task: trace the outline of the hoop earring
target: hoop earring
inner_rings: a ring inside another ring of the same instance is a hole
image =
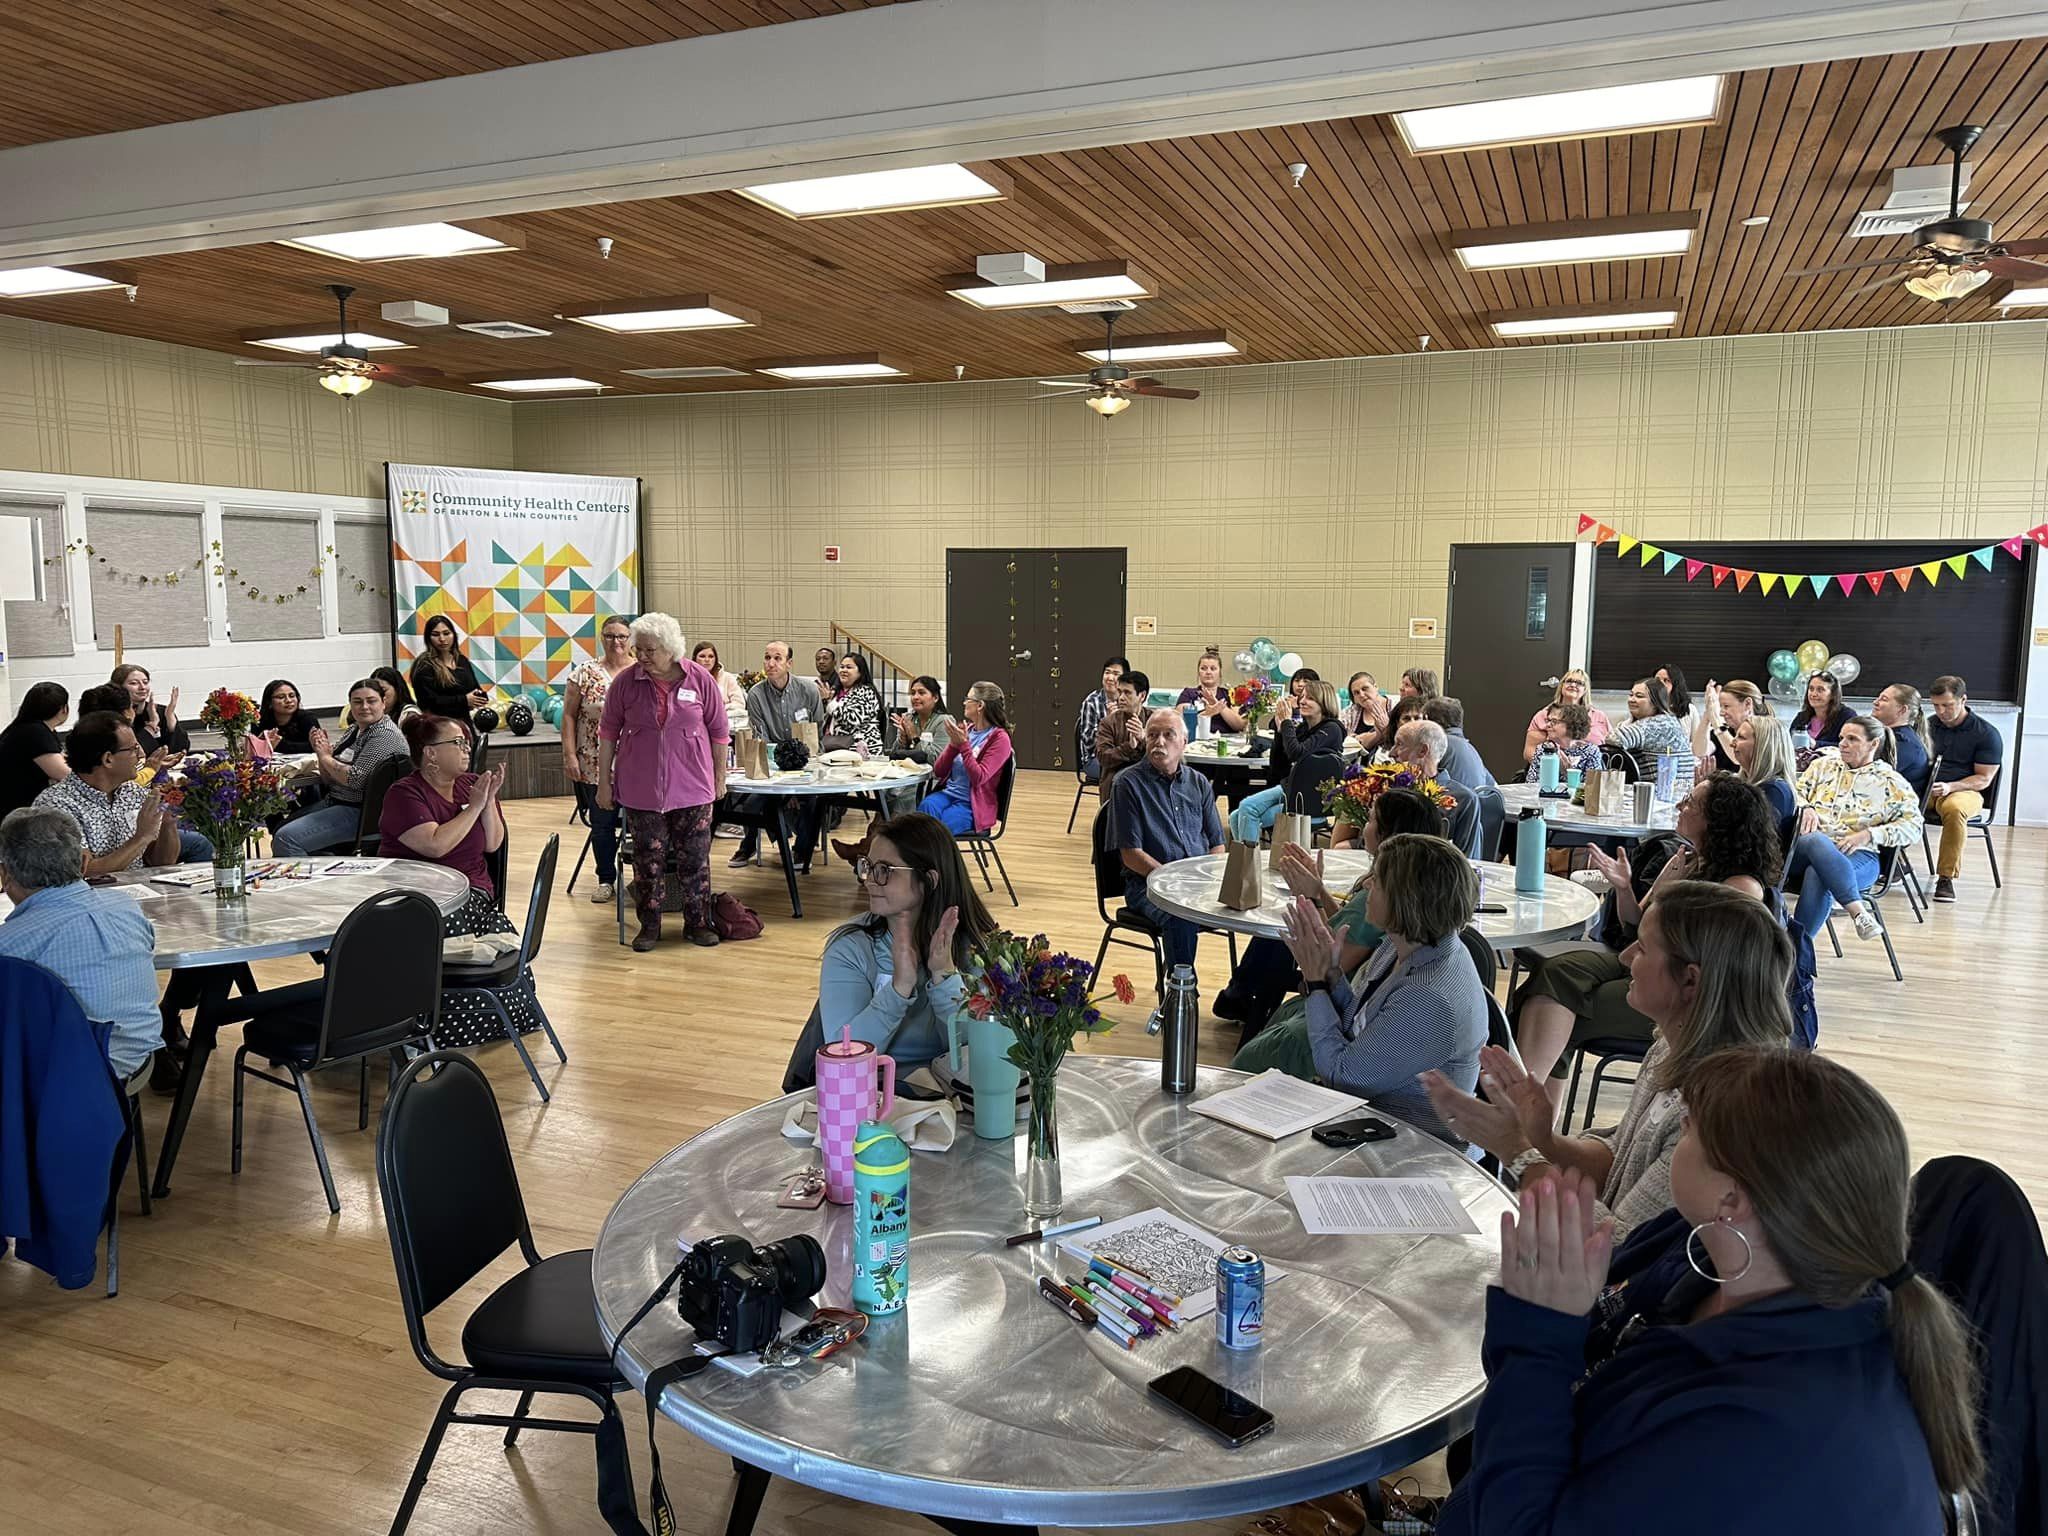
[[[1739,1229],[1723,1220],[1696,1224],[1688,1233],[1684,1250],[1688,1264],[1697,1275],[1716,1284],[1724,1284],[1740,1280],[1749,1272],[1754,1260],[1753,1250],[1746,1237]],[[1724,1277],[1710,1272],[1694,1257],[1693,1242],[1703,1230],[1716,1225],[1722,1226],[1740,1241],[1745,1251],[1743,1267],[1734,1275]]]

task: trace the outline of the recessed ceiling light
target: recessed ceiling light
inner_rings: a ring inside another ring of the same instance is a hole
[[[1722,76],[1700,77],[1523,97],[1397,113],[1394,120],[1412,152],[1428,153],[1655,130],[1713,121],[1719,109]]]
[[[941,279],[949,293],[983,309],[1005,309],[1055,305],[1087,300],[1152,297],[1154,290],[1148,278],[1125,261],[1047,266],[1045,281],[990,285],[969,274]]]
[[[302,236],[278,243],[327,256],[362,262],[448,257],[515,249],[514,245],[495,231],[487,233],[446,223],[430,223],[386,228]]]
[[[1560,315],[1495,319],[1492,324],[1497,335],[1504,338],[1546,336],[1665,328],[1674,325],[1678,319],[1677,311],[1668,309],[1588,314]]]
[[[759,324],[759,315],[721,301],[706,293],[612,301],[575,313],[565,313],[561,318],[615,333],[641,334],[713,328],[745,327]]]
[[[1011,193],[1008,178],[992,168],[952,163],[810,179],[739,188],[741,194],[793,218],[817,218],[969,204],[1005,199]]]
[[[549,330],[510,320],[488,320],[458,323],[456,329],[497,339],[530,339],[544,337],[553,334]]]
[[[622,370],[627,374],[649,380],[680,380],[747,376],[745,370],[715,365],[659,367]]]
[[[1740,223],[1743,228],[1752,228],[1765,226],[1771,221],[1768,215],[1755,215],[1742,219]]]
[[[1682,255],[1691,248],[1693,231],[1690,222],[1671,221],[1662,228],[1620,230],[1540,237],[1535,230],[1470,232],[1452,237],[1455,250],[1464,267],[1473,270],[1537,267],[1599,261],[1655,258]],[[1505,240],[1496,237],[1515,232],[1521,237]]]
[[[326,333],[242,338],[249,344],[296,353],[313,354],[323,349],[345,343],[368,350],[404,349],[411,345],[395,339],[352,330],[345,337],[340,333]]]
[[[22,298],[82,292],[119,286],[114,280],[60,267],[41,266],[0,271],[0,298]]]
[[[537,393],[579,390],[601,390],[604,386],[596,381],[574,376],[539,377],[471,381],[478,387],[517,393]]]
[[[1076,352],[1099,363],[1113,357],[1117,362],[1157,362],[1237,355],[1240,350],[1226,331],[1212,331],[1130,336],[1117,339],[1111,348],[1099,343],[1076,343]]]
[[[817,381],[898,377],[905,376],[906,370],[877,352],[827,357],[799,357],[772,359],[752,365],[756,372],[792,381]]]
[[[1996,302],[1999,308],[2037,306],[2048,305],[2048,287],[2020,287],[2012,290]]]

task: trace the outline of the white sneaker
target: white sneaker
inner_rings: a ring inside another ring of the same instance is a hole
[[[1857,939],[1867,941],[1878,938],[1883,932],[1882,926],[1874,910],[1866,906],[1863,912],[1854,917],[1854,928]]]
[[[615,885],[608,883],[597,885],[590,898],[592,904],[603,904],[614,903],[616,898]]]

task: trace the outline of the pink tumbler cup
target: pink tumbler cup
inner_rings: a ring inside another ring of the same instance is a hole
[[[826,1199],[837,1204],[851,1204],[854,1192],[853,1148],[857,1128],[863,1120],[886,1120],[894,1107],[896,1065],[892,1057],[880,1054],[872,1044],[853,1040],[849,1026],[843,1029],[841,1039],[820,1049],[816,1056],[818,1142],[824,1174]]]

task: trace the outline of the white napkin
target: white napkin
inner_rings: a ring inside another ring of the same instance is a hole
[[[911,1151],[942,1152],[950,1148],[957,1136],[957,1111],[951,1100],[923,1101],[899,1100],[887,1122]],[[814,1145],[816,1140],[816,1104],[814,1098],[807,1098],[793,1105],[786,1113],[781,1133],[788,1139],[801,1145]]]
[[[445,963],[468,966],[491,965],[503,956],[515,952],[519,947],[520,941],[517,933],[451,937],[444,941],[443,954]]]

